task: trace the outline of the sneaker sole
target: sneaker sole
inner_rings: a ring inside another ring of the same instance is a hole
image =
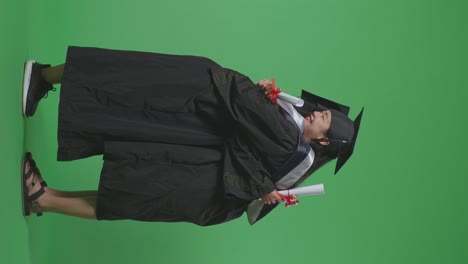
[[[37,61],[33,60],[28,60],[25,64],[24,72],[23,87],[23,116],[26,117],[26,105],[27,97],[29,89],[31,77],[32,68],[33,64]]]

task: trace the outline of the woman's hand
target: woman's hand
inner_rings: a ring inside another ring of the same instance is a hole
[[[272,81],[265,79],[261,79],[257,84],[263,91],[265,95],[270,100],[272,100],[271,89],[272,85]]]
[[[266,204],[274,204],[278,202],[279,203],[283,202],[283,200],[280,195],[275,189],[274,191],[267,195],[263,197],[262,196],[262,201]]]
[[[257,85],[264,91],[269,91],[272,85],[272,82],[271,81],[266,79],[261,79],[263,80],[258,81]]]

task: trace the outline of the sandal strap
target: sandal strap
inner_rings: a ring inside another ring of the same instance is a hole
[[[41,189],[40,189],[36,192],[30,196],[27,197],[28,200],[31,201],[31,202],[36,200],[46,192],[44,190],[41,186]]]
[[[36,164],[36,161],[32,159],[27,160],[29,161],[29,167],[31,171],[31,168],[38,171],[36,172],[39,173],[39,169]],[[48,186],[46,182],[43,180],[42,179],[41,186],[44,188]],[[30,171],[27,173],[31,173]],[[26,179],[28,178],[27,176]]]
[[[48,187],[48,184],[44,181],[46,180],[41,179],[43,180],[40,182],[40,184],[43,188]],[[40,175],[39,169],[36,167],[35,168],[35,172]]]
[[[36,163],[34,159],[29,159],[30,167],[34,168],[38,168],[37,167]]]
[[[37,199],[45,193],[45,191],[43,187],[42,186],[39,190],[30,196],[27,196],[27,200],[31,202],[31,205],[32,209],[37,216],[42,216],[42,210],[37,200]],[[34,182],[32,184],[34,187]],[[35,180],[34,178],[33,181]]]
[[[32,201],[31,206],[33,210],[36,214],[38,216],[42,216],[43,212],[42,214],[42,210],[38,202],[36,201]]]
[[[44,194],[45,192],[44,188],[41,185],[41,187],[38,191],[33,194],[29,196],[27,196],[27,199],[32,202],[33,201],[37,200],[40,196]],[[27,188],[28,190],[34,188],[37,183],[37,175],[35,172],[31,183],[31,186],[33,187],[29,188],[30,187]]]
[[[28,161],[30,164],[30,169],[26,175],[25,180],[26,178],[27,180],[34,171],[32,170],[38,170],[36,163],[34,159],[28,159]],[[40,183],[43,188],[48,187],[48,185],[44,180],[41,182]]]
[[[29,178],[33,173],[34,175],[34,168],[30,167],[29,170],[25,175],[25,180],[29,179]]]
[[[30,153],[27,153],[25,157],[26,161],[30,164],[28,172],[26,172],[24,179],[27,180],[33,174],[36,167],[36,164],[32,158]]]

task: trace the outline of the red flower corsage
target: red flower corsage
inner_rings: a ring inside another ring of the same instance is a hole
[[[270,99],[273,104],[277,104],[277,97],[280,92],[281,94],[281,88],[276,88],[275,80],[273,77],[272,82],[272,84],[269,90],[270,94],[269,95]]]
[[[299,204],[299,202],[296,198],[296,196],[292,195],[289,194],[289,189],[288,191],[288,195],[283,195],[279,193],[279,196],[285,200],[285,207],[287,207]]]

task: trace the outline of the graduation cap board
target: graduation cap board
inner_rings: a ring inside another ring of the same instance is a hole
[[[302,89],[301,99],[304,99],[304,106],[297,109],[301,114],[306,115],[314,111],[318,111],[331,110],[332,114],[332,118],[330,128],[328,132],[328,138],[320,139],[314,139],[315,143],[324,142],[328,142],[327,151],[333,158],[337,157],[337,161],[335,169],[335,175],[352,155],[356,141],[364,108],[361,111],[354,121],[351,121],[348,117],[350,107],[338,103],[310,93]]]

